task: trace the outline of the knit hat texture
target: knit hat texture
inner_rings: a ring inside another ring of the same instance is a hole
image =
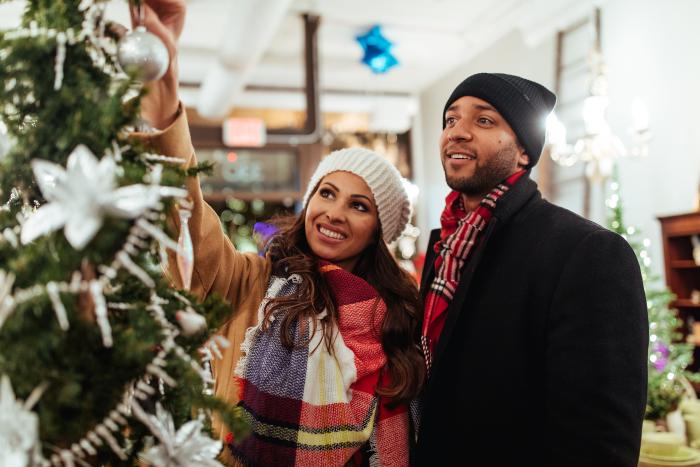
[[[305,208],[313,191],[324,176],[336,171],[346,171],[361,177],[366,183],[372,192],[376,205],[383,236],[385,242],[390,243],[399,237],[405,228],[410,218],[411,210],[409,198],[403,185],[399,171],[389,162],[374,152],[367,149],[354,147],[335,151],[323,158],[310,180],[303,201]]]
[[[445,126],[444,117],[448,107],[458,99],[465,96],[472,96],[488,102],[501,114],[510,125],[530,159],[529,167],[534,166],[538,161],[543,148],[545,137],[545,121],[547,116],[552,110],[556,102],[556,95],[540,84],[517,76],[499,73],[479,73],[470,76],[460,83],[453,91],[446,103],[443,112],[443,130]]]

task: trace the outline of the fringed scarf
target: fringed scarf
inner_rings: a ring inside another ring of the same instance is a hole
[[[424,319],[422,329],[421,343],[429,376],[432,368],[433,354],[445,323],[446,312],[457,288],[463,266],[476,246],[479,236],[490,220],[498,200],[526,171],[520,170],[509,177],[494,188],[489,194],[485,196],[476,209],[468,213],[464,209],[460,192],[453,191],[446,197],[446,206],[441,216],[441,238],[434,246],[437,257],[434,264],[435,276],[427,293],[424,310]]]
[[[262,328],[265,304],[273,297],[287,296],[295,292],[302,278],[296,274],[286,278],[273,277],[258,312],[258,325],[248,330],[242,348],[244,355],[235,369],[241,393],[239,406],[252,427],[252,434],[239,442],[228,443],[232,453],[246,465],[265,466],[342,466],[352,459],[357,460],[358,452],[366,443],[370,443],[370,465],[393,466],[408,466],[408,409],[404,406],[388,408],[386,399],[374,394],[378,385],[387,360],[380,341],[381,326],[387,308],[374,288],[358,277],[332,264],[323,263],[321,270],[331,290],[338,308],[338,324],[331,354],[326,347],[320,322],[312,337],[313,324],[292,327],[297,341],[309,344],[288,349],[281,344],[281,318],[275,315],[266,330]]]

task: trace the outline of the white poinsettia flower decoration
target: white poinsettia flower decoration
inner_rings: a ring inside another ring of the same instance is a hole
[[[172,415],[158,403],[156,407],[156,415],[147,415],[154,433],[160,444],[150,447],[140,456],[142,460],[153,466],[164,467],[223,467],[216,459],[222,447],[221,441],[216,441],[201,432],[203,425],[201,420],[193,420],[185,423],[176,432]]]
[[[27,409],[23,403],[16,399],[8,377],[4,374],[0,380],[0,465],[7,467],[24,467],[31,464],[36,455],[38,443],[38,416],[32,411]]]
[[[178,189],[153,185],[134,184],[118,188],[116,181],[118,166],[112,156],[106,156],[99,160],[85,145],[79,145],[69,156],[66,169],[59,165],[45,160],[36,159],[32,161],[32,168],[40,190],[48,202],[42,206],[23,223],[21,234],[21,240],[24,244],[63,227],[66,238],[75,249],[80,250],[91,240],[100,228],[106,215],[123,218],[135,218],[158,203],[161,194],[174,195]]]

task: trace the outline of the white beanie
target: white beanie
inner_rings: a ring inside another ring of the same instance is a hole
[[[313,191],[324,176],[336,171],[346,171],[361,177],[369,187],[373,195],[377,207],[380,224],[385,242],[390,243],[400,236],[409,221],[411,210],[410,202],[402,181],[399,171],[389,162],[374,152],[364,148],[355,147],[335,151],[323,158],[310,180],[303,201],[304,208],[306,207]]]

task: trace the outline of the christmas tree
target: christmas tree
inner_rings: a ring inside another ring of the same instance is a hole
[[[608,228],[621,235],[628,241],[636,254],[640,265],[647,302],[649,324],[648,397],[647,401],[646,418],[653,420],[664,419],[669,412],[676,410],[684,394],[689,388],[688,381],[699,381],[698,375],[687,370],[693,358],[693,345],[684,343],[682,331],[684,324],[679,318],[676,310],[670,307],[675,297],[652,271],[649,252],[650,240],[642,237],[642,233],[634,227],[626,225],[624,221],[624,208],[620,195],[620,188],[616,168],[610,186],[611,193],[606,202],[608,209]]]
[[[0,188],[4,203],[0,208],[0,465],[132,465],[142,462],[154,465],[213,465],[222,444],[208,437],[208,417],[214,410],[237,436],[245,429],[234,409],[211,396],[208,363],[227,343],[212,333],[229,313],[228,306],[214,299],[199,304],[187,289],[193,266],[192,247],[186,226],[179,233],[168,230],[168,217],[178,214],[184,222],[188,215],[184,179],[202,170],[202,166],[184,172],[174,160],[151,152],[131,134],[138,122],[140,99],[145,91],[134,75],[147,70],[134,69],[125,75],[115,58],[118,51],[123,65],[143,52],[133,34],[159,41],[147,32],[137,30],[119,43],[104,20],[104,4],[90,0],[28,0],[20,28],[0,33],[0,118],[8,135],[0,137],[13,142],[0,159]],[[163,273],[177,274],[185,290],[177,290]]]

